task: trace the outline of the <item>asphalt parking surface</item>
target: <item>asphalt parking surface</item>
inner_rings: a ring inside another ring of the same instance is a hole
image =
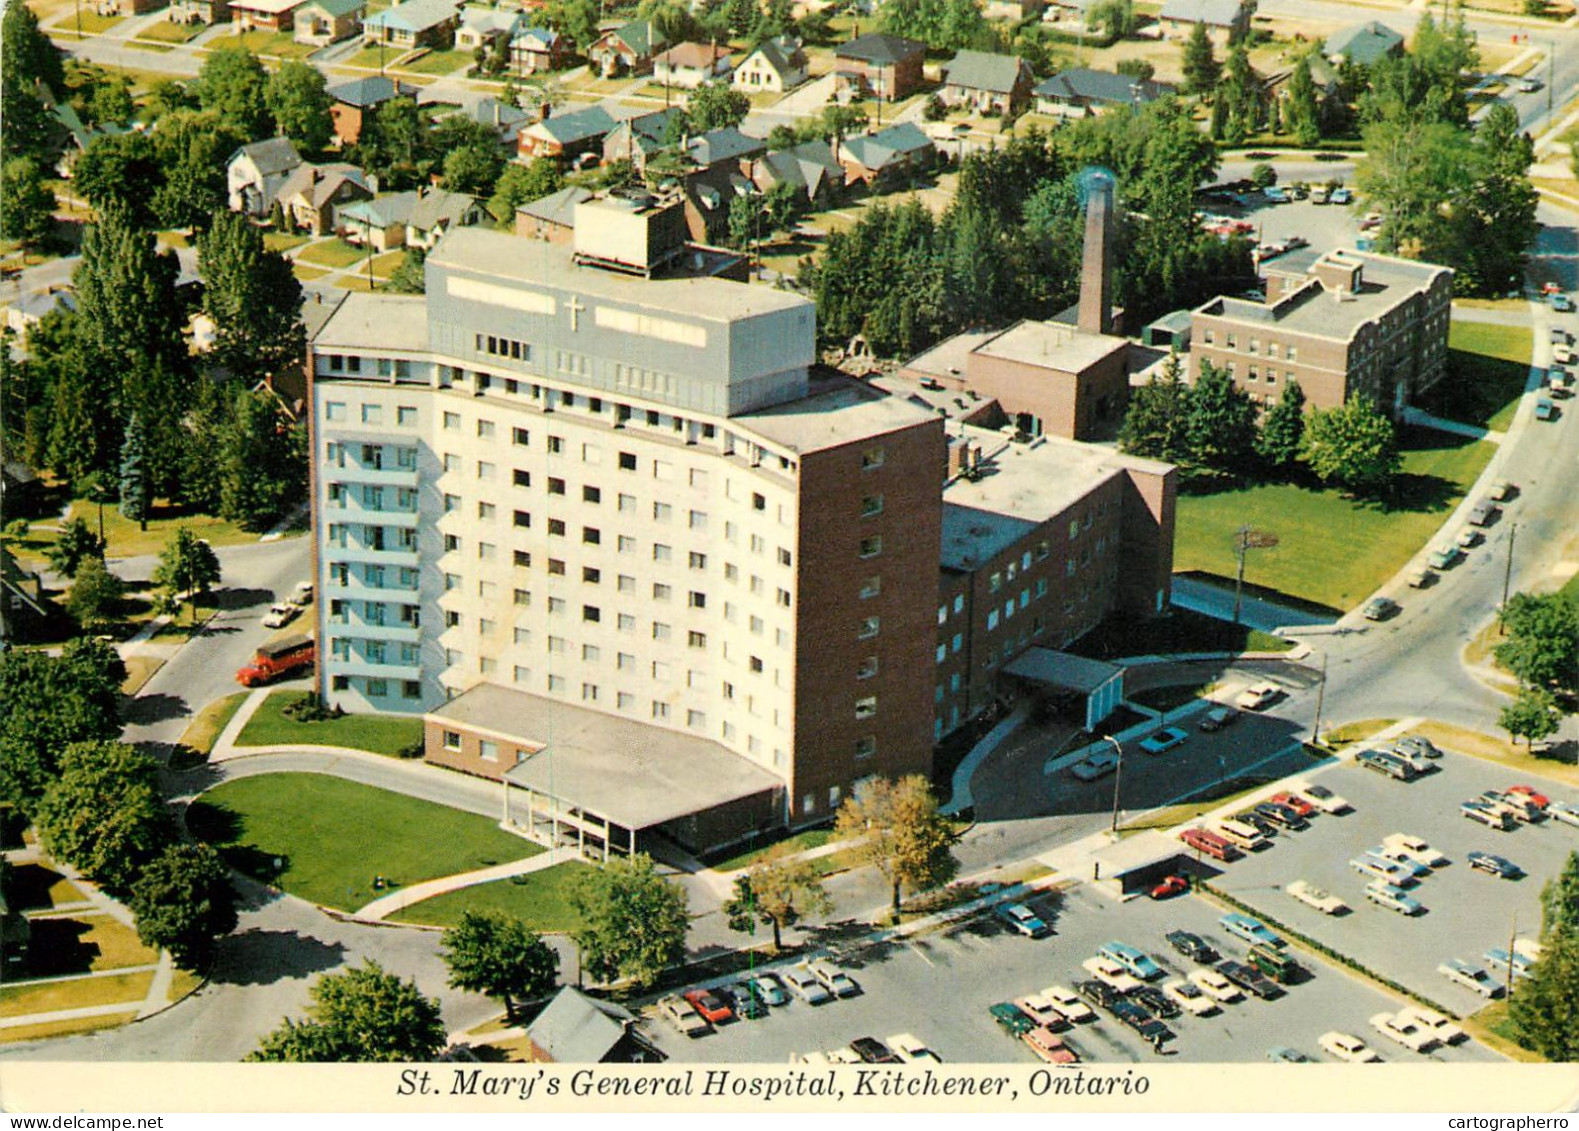
[[[1407,784],[1349,762],[1309,775],[1354,804],[1351,814],[1317,816],[1306,830],[1278,835],[1273,846],[1226,866],[1216,886],[1452,1011],[1465,1015],[1485,1005],[1487,1000],[1438,974],[1437,965],[1455,956],[1485,966],[1483,955],[1489,948],[1506,948],[1514,936],[1534,938],[1540,934],[1540,889],[1579,845],[1579,829],[1548,819],[1534,826],[1517,823],[1512,831],[1498,831],[1463,817],[1459,803],[1487,789],[1503,790],[1522,781],[1555,800],[1576,801],[1576,791],[1539,779],[1520,777],[1487,761],[1448,752],[1436,770]],[[1366,879],[1347,865],[1351,858],[1398,831],[1422,838],[1452,861],[1409,891],[1427,910],[1411,918],[1371,903],[1363,895]],[[1300,878],[1337,896],[1351,907],[1349,915],[1327,916],[1294,900],[1280,889]],[[1465,859],[1474,849],[1495,853],[1523,868],[1525,875],[1511,881],[1473,870]]]
[[[794,1055],[838,1048],[861,1036],[915,1035],[948,1062],[1035,1063],[1030,1049],[1001,1032],[988,1014],[989,1005],[1034,993],[1055,982],[1070,987],[1087,977],[1080,964],[1106,942],[1120,939],[1149,952],[1173,979],[1195,968],[1164,943],[1163,933],[1181,927],[1202,935],[1226,956],[1243,959],[1246,948],[1216,926],[1223,910],[1201,898],[1186,897],[1160,903],[1141,898],[1120,904],[1083,886],[1030,901],[1055,928],[1054,936],[1034,941],[1014,934],[988,914],[945,931],[844,956],[839,964],[862,987],[861,995],[813,1007],[798,1001],[772,1010],[769,1018],[728,1023],[703,1036],[687,1039],[654,1017],[645,1028],[672,1061],[786,1063]],[[1385,1040],[1368,1027],[1371,1014],[1400,1008],[1397,1000],[1337,969],[1311,959],[1312,976],[1274,1001],[1248,998],[1206,1018],[1186,1016],[1167,1022],[1178,1036],[1162,1057],[1106,1012],[1062,1035],[1085,1061],[1108,1063],[1152,1062],[1264,1062],[1271,1047],[1289,1046],[1322,1061],[1316,1038],[1333,1028],[1359,1035],[1391,1062],[1498,1060],[1489,1050],[1470,1042],[1422,1056]]]

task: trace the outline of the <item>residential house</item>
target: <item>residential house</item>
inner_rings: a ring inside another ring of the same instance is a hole
[[[71,313],[75,312],[78,304],[72,286],[68,283],[22,295],[8,306],[5,313],[5,324],[23,340],[32,326],[37,325],[44,317],[58,309]]]
[[[561,69],[567,65],[572,55],[570,43],[567,39],[551,29],[533,26],[518,30],[510,42],[510,66],[515,74],[525,75]]]
[[[1256,7],[1255,0],[1165,0],[1158,19],[1165,38],[1187,38],[1196,24],[1204,24],[1211,40],[1219,47],[1248,33]]]
[[[335,209],[335,225],[349,242],[367,245],[380,252],[404,246],[415,246],[430,250],[450,228],[480,224],[485,214],[479,202],[472,196],[434,188],[423,188],[354,202]]]
[[[1011,21],[1017,24],[1022,22],[1041,18],[1047,7],[1047,0],[987,0],[983,10],[984,16],[988,19],[1002,19]]]
[[[620,160],[629,160],[637,173],[643,172],[648,156],[664,147],[671,122],[682,115],[682,107],[669,107],[662,110],[636,115],[617,123],[603,140],[603,162],[610,163]]]
[[[365,173],[359,167],[345,163],[333,163],[324,165],[302,164],[293,171],[278,191],[275,201],[283,226],[289,229],[308,232],[316,237],[333,231],[335,210],[338,206],[360,200],[371,200],[373,192]]]
[[[719,245],[727,242],[729,234],[729,213],[736,197],[757,196],[757,188],[748,176],[740,170],[738,163],[726,163],[710,168],[702,168],[684,177],[680,184],[684,215],[690,241],[705,245]]]
[[[619,27],[606,31],[592,44],[587,53],[591,65],[604,77],[614,77],[621,74],[639,75],[649,73],[653,67],[654,56],[666,46],[667,42],[662,33],[648,20],[634,20]]]
[[[97,0],[93,9],[102,16],[111,16],[128,17],[145,14],[161,6],[164,0]]]
[[[327,92],[332,99],[331,112],[335,136],[342,145],[353,145],[359,140],[366,119],[381,106],[397,98],[415,98],[418,88],[381,75],[352,80],[329,87]]]
[[[602,1063],[640,1063],[662,1060],[662,1055],[640,1038],[636,1016],[619,1005],[593,998],[567,985],[534,1020],[527,1030],[527,1060],[531,1062],[559,1063],[580,1065]]]
[[[466,7],[461,10],[460,21],[455,32],[455,48],[472,53],[480,47],[493,51],[497,42],[507,43],[526,24],[527,18],[525,13],[519,10]]]
[[[514,231],[516,235],[555,243],[568,244],[573,240],[575,205],[592,198],[592,192],[583,186],[571,185],[550,195],[520,206],[516,211]]]
[[[234,31],[239,34],[252,30],[279,32],[292,30],[295,11],[305,0],[230,0],[231,18]]]
[[[1097,4],[1100,0],[1049,0],[1046,8],[1041,17],[1042,22],[1055,25],[1066,21],[1083,29],[1088,23],[1088,11]]]
[[[844,171],[827,140],[816,139],[784,150],[770,152],[760,158],[742,160],[742,168],[761,192],[766,193],[779,183],[788,183],[804,191],[813,209],[821,208],[833,202],[844,186]]]
[[[167,18],[173,23],[190,25],[195,24],[211,25],[220,22],[227,22],[230,18],[230,0],[174,0],[167,11]]]
[[[735,67],[731,82],[737,89],[750,93],[762,92],[783,93],[805,82],[807,77],[807,58],[799,40],[789,36],[781,36],[761,43]]]
[[[1390,56],[1402,54],[1404,46],[1404,36],[1385,24],[1373,20],[1340,29],[1329,37],[1323,45],[1322,54],[1334,63],[1346,62],[1370,66]]]
[[[460,20],[459,5],[453,0],[404,0],[363,20],[363,39],[370,44],[384,43],[388,47],[407,50],[422,46],[445,49],[453,43],[455,30]]]
[[[901,101],[921,87],[924,81],[923,67],[926,45],[907,38],[871,32],[851,40],[835,50],[836,90],[841,94],[862,97],[874,96],[881,101]]]
[[[1074,68],[1058,73],[1033,88],[1037,110],[1046,114],[1076,118],[1096,115],[1112,107],[1138,107],[1174,92],[1175,88],[1169,84],[1084,68]]]
[[[1029,106],[1034,78],[1029,63],[1017,56],[962,50],[944,68],[944,84],[940,93],[941,100],[950,107],[967,106],[977,113],[993,111],[999,114],[1017,113]]]
[[[844,138],[836,152],[837,159],[844,169],[846,185],[863,181],[868,187],[905,178],[929,168],[935,159],[937,151],[934,142],[913,123],[905,122],[887,128],[877,133]]]
[[[665,86],[694,89],[706,83],[730,75],[729,50],[721,45],[687,42],[673,46],[654,58],[654,79]]]
[[[355,35],[366,8],[366,0],[308,0],[295,10],[294,25],[294,40],[299,43],[322,46],[350,38]]]
[[[596,105],[580,111],[547,117],[521,130],[518,139],[518,154],[525,160],[546,156],[572,161],[585,154],[600,153],[604,139],[615,127],[614,119],[600,106]]]
[[[748,159],[766,152],[765,140],[746,135],[734,127],[724,127],[687,139],[683,152],[688,162],[701,169],[711,169],[722,165],[737,166],[742,159]]]
[[[269,214],[279,189],[291,172],[302,164],[302,159],[290,140],[282,136],[242,146],[227,160],[227,196],[229,209],[260,219]]]
[[[0,542],[0,647],[11,641],[26,638],[57,615],[52,604],[45,599],[42,579],[38,573],[23,570],[15,560],[8,546]]]
[[[517,147],[519,132],[535,118],[534,114],[492,96],[469,99],[457,110],[446,116],[462,115],[482,125],[492,128],[501,143],[513,151]],[[419,104],[426,101],[427,90],[418,96]]]

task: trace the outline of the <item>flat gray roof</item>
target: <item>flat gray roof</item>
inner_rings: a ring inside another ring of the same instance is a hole
[[[429,343],[425,296],[348,292],[311,340],[318,349],[346,348],[359,350],[368,349],[415,352],[427,350]]]
[[[799,453],[828,449],[889,433],[938,418],[935,412],[902,396],[891,396],[884,391],[845,375],[824,371],[815,375],[807,396],[771,408],[734,417],[731,422],[754,431],[766,439]]]
[[[1361,262],[1361,288],[1351,297],[1339,298],[1319,284],[1311,273],[1322,256],[1307,248],[1280,258],[1265,268],[1266,274],[1295,279],[1308,276],[1312,282],[1270,305],[1221,295],[1202,306],[1194,313],[1265,325],[1317,337],[1348,342],[1361,325],[1379,318],[1416,293],[1427,291],[1438,276],[1450,268],[1342,248],[1341,259]]]
[[[1118,336],[1093,333],[1071,326],[1047,322],[1023,321],[980,345],[973,352],[987,356],[1074,373],[1078,373],[1127,348],[1127,340]]]
[[[1109,663],[1043,647],[1032,647],[1002,669],[1006,674],[1085,694],[1089,694],[1123,674],[1123,668]]]
[[[900,370],[926,376],[960,379],[964,377],[968,355],[1003,331],[998,330],[963,331],[903,363]]]
[[[772,312],[812,307],[808,299],[785,291],[710,277],[645,278],[573,263],[572,247],[473,227],[453,228],[428,256],[428,262],[440,264],[457,274],[486,275],[516,283],[560,286],[590,296],[684,315],[691,319],[725,322]]]
[[[783,787],[784,783],[772,773],[712,741],[591,710],[490,683],[480,683],[429,714],[430,718],[544,747],[505,773],[505,781],[549,795],[628,828],[639,830]]]

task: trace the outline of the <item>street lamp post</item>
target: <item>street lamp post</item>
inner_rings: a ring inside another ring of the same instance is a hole
[[[1122,747],[1116,738],[1109,736],[1103,736],[1104,740],[1112,744],[1118,759],[1115,774],[1111,828],[1110,831],[1116,835],[1118,829],[1121,779],[1122,775],[1123,753]]]
[[[1511,579],[1511,573],[1513,562],[1513,553],[1517,530],[1517,523],[1511,523],[1510,528],[1502,592],[1502,605],[1505,609],[1508,602]]]
[[[1320,744],[1320,726],[1324,699],[1327,665],[1327,653],[1321,652],[1322,659],[1318,692],[1312,736],[1312,743]]]

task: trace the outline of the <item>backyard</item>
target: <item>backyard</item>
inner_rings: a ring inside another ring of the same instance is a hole
[[[1350,609],[1401,568],[1438,530],[1444,518],[1486,466],[1495,450],[1494,444],[1421,429],[1411,429],[1402,435],[1402,471],[1390,506],[1350,499],[1336,490],[1286,484],[1267,484],[1203,495],[1181,495],[1178,501],[1175,571],[1197,571],[1223,579],[1234,578],[1236,533],[1242,525],[1277,536],[1277,546],[1250,550],[1246,559],[1245,582],[1335,610]]]
[[[237,746],[316,745],[346,747],[395,757],[422,740],[423,726],[420,718],[409,716],[384,716],[360,713],[343,715],[312,722],[301,722],[287,717],[283,710],[290,704],[307,697],[308,693],[275,691],[266,698],[242,729],[236,740]]]
[[[387,893],[372,886],[375,875],[402,886],[533,856],[543,851],[539,846],[499,829],[492,819],[338,778],[308,773],[265,774],[224,783],[205,793],[187,810],[187,825],[193,835],[216,846],[234,868],[320,905],[352,911]]]

